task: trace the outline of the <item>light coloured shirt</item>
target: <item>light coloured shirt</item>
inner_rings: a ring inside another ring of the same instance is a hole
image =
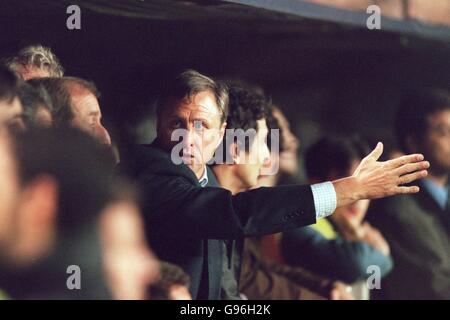
[[[207,170],[206,166],[205,166],[203,175],[202,176],[199,180],[199,182],[201,186],[201,187],[205,187],[208,183],[208,179]]]
[[[437,183],[430,179],[425,178],[420,182],[422,182],[424,187],[438,204],[442,210],[446,210],[445,209],[447,205],[448,195],[448,186],[443,187],[437,184]]]
[[[328,216],[332,214],[336,210],[337,202],[337,198],[336,193],[332,182],[328,182],[320,183],[311,185],[313,196],[316,215],[316,219],[320,219]],[[201,187],[205,187],[208,183],[207,167],[206,166],[204,172],[202,176],[199,180]]]
[[[329,182],[320,183],[311,185],[313,196],[316,214],[316,218],[319,219],[326,217],[332,214],[336,210],[337,204],[337,198],[335,190],[332,182],[328,181]]]

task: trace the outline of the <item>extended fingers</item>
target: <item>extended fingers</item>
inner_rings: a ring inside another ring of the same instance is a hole
[[[410,154],[412,155],[407,155],[391,160],[386,161],[385,164],[386,168],[392,169],[400,167],[407,164],[412,163],[419,162],[424,160],[424,156],[421,154]]]
[[[397,187],[395,190],[395,194],[407,194],[418,193],[420,190],[421,189],[417,186],[411,186],[405,187],[407,186],[400,186],[402,187]]]
[[[426,177],[428,173],[426,170],[421,170],[423,171],[419,171],[405,175],[401,176],[399,179],[399,185],[406,184],[407,184],[418,179],[420,179]]]
[[[394,173],[399,176],[413,172],[417,171],[422,170],[428,169],[430,167],[430,163],[427,161],[420,161],[422,162],[408,163],[403,165],[394,170]]]

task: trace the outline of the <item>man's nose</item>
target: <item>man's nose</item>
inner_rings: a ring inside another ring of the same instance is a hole
[[[184,145],[187,147],[199,147],[201,144],[202,137],[201,132],[194,128],[194,127],[190,127],[192,128],[186,129],[186,133],[184,139]]]

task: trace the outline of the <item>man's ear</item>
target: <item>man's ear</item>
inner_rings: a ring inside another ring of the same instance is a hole
[[[38,228],[42,230],[46,230],[51,227],[55,223],[58,207],[58,185],[55,179],[48,175],[41,175],[34,179],[32,182],[28,183],[22,193],[22,212],[27,222],[35,228]]]
[[[241,162],[241,160],[239,154],[239,149],[236,142],[234,142],[230,144],[229,149],[228,151],[231,157],[231,160],[233,160],[233,164],[240,164]]]

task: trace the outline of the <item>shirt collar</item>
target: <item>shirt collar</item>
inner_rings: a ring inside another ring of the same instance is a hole
[[[433,180],[425,178],[426,179],[422,179],[422,183],[425,188],[442,209],[445,209],[447,204],[448,194],[448,186],[443,187],[435,183]]]
[[[208,183],[208,179],[207,168],[205,165],[204,170],[204,172],[200,179],[199,178],[199,182],[201,186],[201,187],[205,187]]]

